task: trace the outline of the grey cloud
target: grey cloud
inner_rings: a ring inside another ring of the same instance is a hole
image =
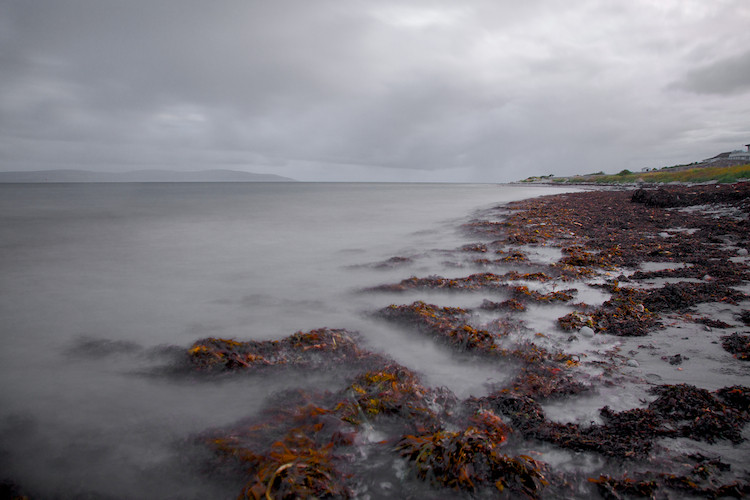
[[[95,0],[0,0],[0,168],[87,164],[121,169],[129,164],[175,167],[243,164],[294,177],[293,165],[334,163],[336,173],[354,164],[359,175],[368,169],[376,179],[408,170],[459,180],[514,180],[524,175],[622,169],[625,163],[660,157],[662,149],[700,155],[725,148],[726,138],[701,145],[685,140],[721,123],[713,137],[733,137],[746,128],[734,102],[707,113],[695,96],[674,96],[665,91],[674,74],[685,73],[684,46],[704,20],[694,16],[689,23],[674,15],[658,18],[648,2],[607,6],[588,0],[574,0],[562,8],[555,2],[537,0],[510,5],[488,0],[411,2],[316,1],[164,0],[122,2]],[[734,74],[719,63],[700,69],[722,75],[724,93],[742,91],[748,56],[737,59],[744,72]],[[710,22],[727,24],[735,14],[731,0]],[[693,92],[710,87],[697,70],[686,78]],[[723,43],[718,35],[704,40],[705,55]],[[750,38],[736,31],[736,43]]]
[[[721,59],[712,63],[689,71],[683,80],[673,85],[674,87],[702,94],[738,94],[750,91],[750,50],[740,55]]]

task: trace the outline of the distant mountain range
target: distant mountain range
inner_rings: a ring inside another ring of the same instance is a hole
[[[272,174],[261,174],[229,170],[183,171],[161,170],[141,170],[115,173],[109,172],[99,172],[83,170],[43,170],[45,171],[11,172],[0,172],[0,183],[62,183],[131,182],[294,182],[294,179]]]

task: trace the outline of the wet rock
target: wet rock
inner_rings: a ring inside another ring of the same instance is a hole
[[[588,326],[584,326],[578,330],[579,334],[584,337],[589,338],[593,337],[595,334],[594,330],[590,327]]]
[[[667,357],[662,358],[669,362],[670,365],[678,365],[682,364],[683,361],[689,359],[689,358],[684,357],[680,354],[679,353],[673,356]]]
[[[660,188],[655,190],[647,189],[638,189],[632,194],[631,201],[635,203],[641,203],[649,207],[673,207],[679,205],[681,200],[679,194],[672,192]]]

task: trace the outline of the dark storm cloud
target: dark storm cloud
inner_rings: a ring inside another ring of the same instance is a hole
[[[508,6],[492,1],[347,2],[333,1],[162,0],[124,2],[104,0],[0,0],[0,168],[5,170],[86,166],[117,171],[131,167],[214,168],[228,165],[312,180],[513,180],[533,174],[570,173],[661,165],[703,157],[728,148],[748,129],[747,106],[713,96],[745,90],[748,55],[735,52],[750,43],[745,29],[750,14],[742,1],[702,2],[643,1],[613,4],[581,0],[565,3],[537,0]],[[701,95],[714,99],[709,110]]]

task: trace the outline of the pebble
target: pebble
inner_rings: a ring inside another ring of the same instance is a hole
[[[744,248],[742,248],[737,251],[737,253],[738,255],[743,256],[747,256],[748,254],[748,250]]]
[[[578,331],[581,336],[590,338],[594,336],[595,332],[594,331],[591,327],[585,326]]]
[[[629,359],[626,364],[629,366],[634,367],[639,367],[639,362],[634,359]]]

